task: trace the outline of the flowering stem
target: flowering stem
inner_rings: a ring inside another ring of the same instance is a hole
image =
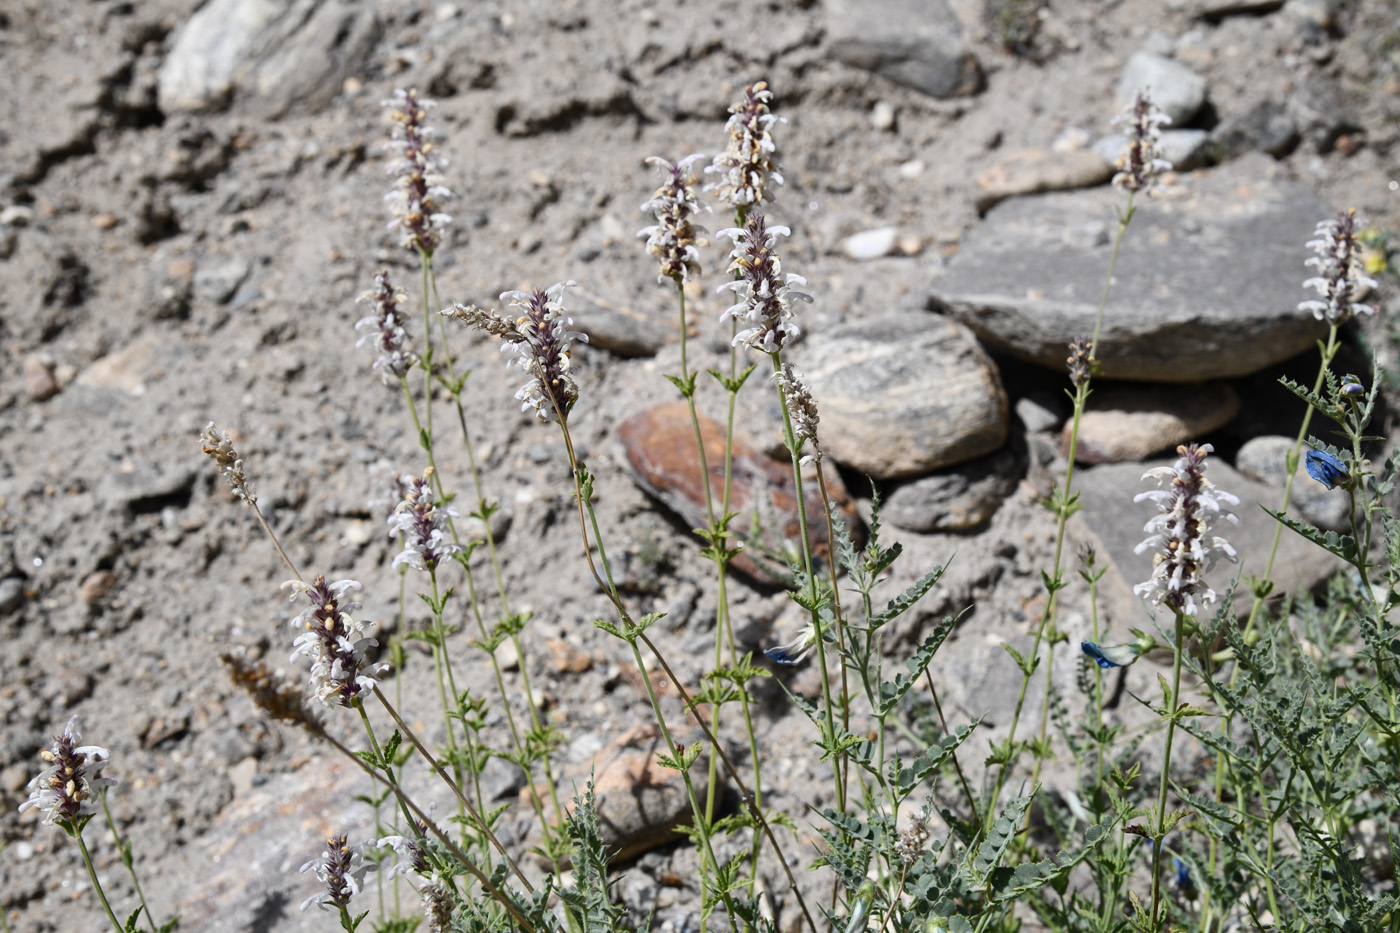
[[[98,879],[91,855],[82,837],[82,825],[72,820],[63,819],[58,822],[65,828],[78,844],[82,858],[94,890],[101,903],[104,910],[117,933],[124,933],[124,927],[117,919],[107,899],[104,891]]]
[[[837,741],[829,673],[825,651],[825,640],[818,607],[818,584],[814,573],[798,446],[786,395],[779,389],[778,394],[784,421],[784,438],[788,445],[793,472],[796,507],[799,524],[804,573],[810,590],[811,609],[810,614],[816,634],[815,638],[820,668],[824,710],[828,735],[834,745]],[[846,809],[846,798],[841,766],[846,754],[840,753],[831,756],[838,811],[844,813]],[[781,349],[769,354],[775,374],[782,371]]]
[[[1150,918],[1154,931],[1158,925],[1158,907],[1160,900],[1161,876],[1160,866],[1167,826],[1166,806],[1169,780],[1169,773],[1176,722],[1181,705],[1179,695],[1183,648],[1183,638],[1186,618],[1181,611],[1174,608],[1175,624],[1175,637],[1172,680],[1170,696],[1166,698],[1167,729],[1165,741],[1164,755],[1159,784],[1157,813],[1158,823],[1153,839],[1152,884],[1152,894]]]

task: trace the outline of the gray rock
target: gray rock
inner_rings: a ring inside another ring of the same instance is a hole
[[[1208,131],[1197,129],[1163,129],[1158,145],[1159,157],[1169,162],[1175,171],[1187,171],[1201,167],[1209,161],[1210,148],[1209,143],[1211,135]],[[1116,168],[1125,151],[1126,141],[1122,135],[1111,135],[1096,142],[1093,147],[1110,165]]]
[[[579,289],[573,289],[568,296],[568,314],[574,321],[575,328],[589,336],[589,346],[604,349],[625,357],[653,356],[670,340],[679,338],[679,328],[675,314],[675,301],[659,302],[658,306],[670,311],[670,316],[663,317],[660,311],[646,312],[598,297]],[[666,293],[674,299],[674,285]]]
[[[898,230],[894,227],[883,227],[861,231],[846,237],[840,243],[840,249],[847,257],[858,260],[865,260],[885,257],[895,250],[898,238]]]
[[[1345,92],[1334,76],[1321,72],[1304,77],[1286,98],[1287,112],[1299,134],[1321,151],[1331,150],[1339,135],[1360,124],[1356,116],[1353,96]]]
[[[1136,462],[1158,453],[1173,450],[1180,444],[1199,439],[1230,421],[1240,411],[1239,397],[1228,383],[1214,382],[1187,386],[1099,384],[1095,386],[1080,424],[1075,459],[1081,463]],[[1073,425],[1067,422],[1063,429],[1062,448],[1067,454]]]
[[[1211,147],[1220,159],[1234,158],[1248,151],[1262,151],[1277,158],[1285,155],[1297,145],[1299,135],[1293,120],[1282,103],[1264,98],[1245,110],[1227,115],[1210,134]]]
[[[1033,433],[1053,431],[1062,424],[1066,416],[1063,410],[1066,406],[1064,396],[1053,397],[1050,392],[1040,391],[1034,392],[1017,400],[1014,405],[1014,411],[1027,432]]]
[[[129,472],[106,471],[99,486],[99,496],[109,507],[114,506],[129,512],[154,511],[165,501],[187,496],[194,485],[197,474],[193,466],[174,461],[170,462],[141,458],[131,462]]]
[[[1297,311],[1306,274],[1304,245],[1319,220],[1334,213],[1311,189],[1282,177],[1272,159],[1256,153],[1216,169],[1187,176],[1163,197],[1142,199],[1121,250],[1097,354],[1104,377],[1185,383],[1248,374],[1307,350],[1323,333],[1320,323]],[[1065,231],[1113,218],[1124,201],[1117,189],[1104,188],[1013,199],[994,207],[931,288],[932,302],[972,328],[982,340],[1015,356],[1063,371],[1067,343],[1075,335],[1092,333],[1112,243],[1090,247],[1066,240]]]
[[[1182,64],[1159,54],[1144,51],[1134,54],[1126,64],[1120,78],[1116,93],[1117,101],[1121,109],[1131,105],[1139,91],[1147,90],[1156,107],[1171,118],[1173,126],[1181,127],[1190,122],[1204,103],[1207,93],[1207,80]]]
[[[1295,510],[1305,519],[1323,529],[1342,532],[1350,529],[1350,498],[1343,489],[1329,490],[1308,475],[1304,465],[1307,447],[1300,450],[1291,496],[1291,511]],[[1240,447],[1236,457],[1236,467],[1245,476],[1279,491],[1271,508],[1277,508],[1287,480],[1286,461],[1294,443],[1294,438],[1274,435],[1253,438]]]
[[[1171,628],[1171,612],[1164,609],[1149,611],[1143,600],[1134,594],[1131,587],[1150,578],[1153,556],[1134,552],[1146,535],[1142,526],[1155,513],[1150,502],[1133,503],[1135,495],[1156,487],[1142,478],[1145,470],[1174,462],[1167,460],[1139,464],[1112,464],[1090,468],[1077,475],[1075,485],[1084,508],[1071,518],[1070,531],[1081,546],[1091,546],[1109,565],[1098,586],[1104,609],[1120,632],[1136,626],[1152,632],[1152,614],[1164,628]],[[1274,524],[1260,506],[1278,507],[1278,491],[1245,478],[1223,461],[1211,459],[1207,474],[1216,486],[1239,497],[1241,503],[1233,509],[1241,523],[1218,522],[1215,533],[1225,537],[1238,552],[1239,565],[1222,562],[1206,578],[1214,590],[1224,594],[1233,578],[1241,573],[1261,574],[1273,543]],[[1306,592],[1324,584],[1338,566],[1334,557],[1287,530],[1281,537],[1273,574],[1277,594]],[[1241,616],[1248,615],[1251,599],[1246,586],[1240,585],[1235,608]]]
[[[952,320],[912,312],[898,312],[836,326],[822,335],[797,362],[820,405],[820,431],[827,453],[839,462],[877,478],[905,478],[995,451],[1007,437],[1009,404],[994,365],[968,330]]]
[[[361,66],[378,35],[374,12],[343,0],[299,0],[291,3],[272,0],[212,0],[187,20],[177,33],[158,77],[158,102],[164,113],[216,111],[242,98],[244,110],[253,115],[276,119],[295,108],[314,113],[340,93],[344,79]]]
[[[197,267],[193,277],[193,291],[195,296],[205,300],[220,304],[227,302],[234,294],[249,274],[251,267],[247,259],[234,258],[215,265]]]
[[[24,584],[22,578],[15,576],[8,576],[0,580],[0,614],[8,614],[19,608],[24,603]]]
[[[920,533],[971,531],[989,520],[1003,502],[1014,490],[1026,467],[1024,451],[1008,445],[995,453],[903,484],[893,491],[885,501],[881,514],[883,518],[899,528]]]
[[[982,88],[982,72],[977,60],[963,42],[962,27],[946,0],[830,0],[825,4],[831,53],[841,62],[871,71],[937,98],[974,94]]]

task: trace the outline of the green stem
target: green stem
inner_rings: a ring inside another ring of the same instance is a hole
[[[82,837],[82,830],[80,826],[70,820],[71,834],[78,844],[82,858],[94,890],[102,905],[105,912],[117,933],[124,933],[124,928],[115,915],[110,905],[97,876],[91,855]]]
[[[1185,618],[1179,610],[1175,610],[1175,638],[1171,695],[1167,699],[1168,707],[1166,711],[1168,719],[1163,761],[1159,784],[1157,814],[1158,821],[1153,841],[1151,917],[1152,928],[1156,930],[1159,924],[1158,909],[1160,901],[1161,877],[1161,860],[1166,832],[1166,806],[1169,781],[1169,774],[1176,723],[1181,705],[1179,695],[1182,661]]]

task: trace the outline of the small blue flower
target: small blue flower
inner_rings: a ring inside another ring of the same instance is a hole
[[[1348,376],[1343,379],[1341,390],[1341,394],[1346,396],[1353,397],[1364,395],[1366,390],[1364,386],[1353,376]]]
[[[1128,645],[1110,646],[1101,647],[1092,641],[1081,641],[1081,650],[1087,655],[1095,660],[1099,667],[1107,669],[1131,664],[1137,656]]]
[[[1307,454],[1305,460],[1306,469],[1310,476],[1325,486],[1329,490],[1348,483],[1351,479],[1350,475],[1345,466],[1337,457],[1325,451],[1311,450]]]
[[[1097,663],[1100,668],[1107,669],[1129,665],[1144,653],[1157,646],[1152,637],[1136,629],[1131,629],[1136,638],[1133,642],[1120,645],[1102,646],[1090,641],[1081,641],[1081,650]]]
[[[1185,897],[1191,899],[1195,897],[1196,887],[1190,873],[1189,867],[1179,858],[1174,858],[1175,878],[1175,884]]]

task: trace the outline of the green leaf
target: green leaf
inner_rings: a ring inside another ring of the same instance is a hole
[[[1265,512],[1291,530],[1347,563],[1355,565],[1357,557],[1356,541],[1353,537],[1330,531],[1324,532],[1312,526],[1266,507],[1262,507]]]
[[[1030,793],[1012,801],[996,820],[988,831],[986,838],[978,848],[970,863],[976,888],[985,885],[992,870],[999,866],[1007,850],[1019,830],[1020,825],[1039,787],[1037,784]]]
[[[944,572],[944,567],[935,567],[935,569],[926,574],[908,588],[896,598],[888,602],[885,611],[871,619],[868,626],[873,631],[878,630],[911,608],[939,582]]]
[[[876,717],[884,717],[891,711],[917,682],[933,660],[934,656],[965,613],[955,616],[945,617],[924,640],[914,654],[905,664],[909,674],[897,673],[893,681],[880,682],[879,689],[880,702],[875,711]]]
[[[1085,860],[1110,834],[1103,824],[1093,824],[1082,835],[1080,848],[1072,854],[1062,853],[1050,856],[1039,862],[1024,862],[1009,872],[995,878],[993,904],[999,904],[1020,900],[1027,894],[1066,876],[1072,868]]]

